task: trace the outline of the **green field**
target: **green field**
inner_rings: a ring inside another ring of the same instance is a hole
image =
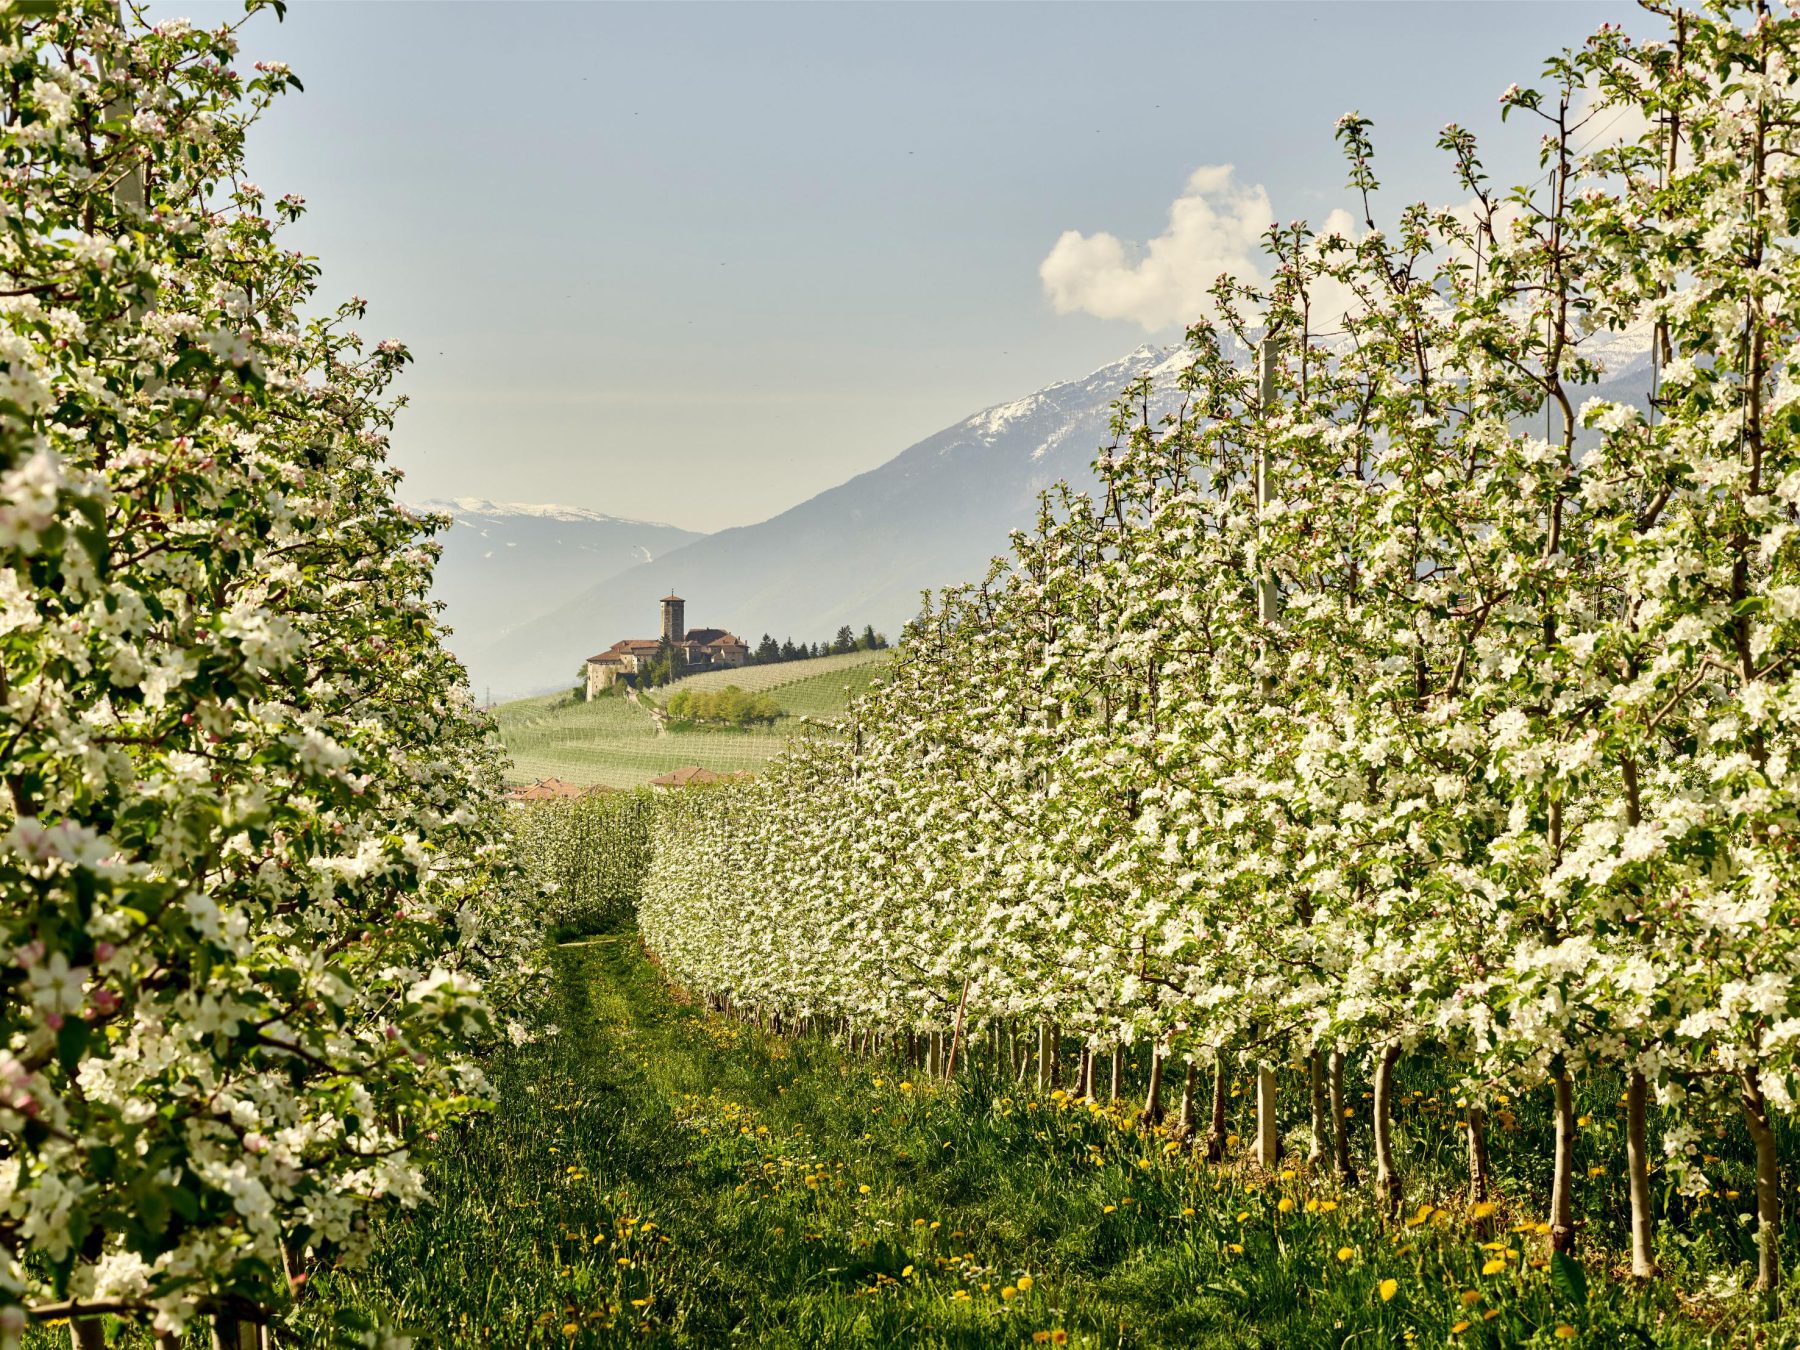
[[[459,1129],[430,1162],[433,1204],[384,1228],[370,1268],[326,1273],[288,1323],[302,1343],[321,1343],[332,1318],[375,1321],[416,1336],[418,1345],[891,1347],[1318,1347],[1745,1346],[1750,1306],[1741,1296],[1680,1301],[1666,1283],[1639,1290],[1605,1275],[1601,1261],[1546,1270],[1531,1224],[1541,1211],[1540,1178],[1502,1174],[1499,1213],[1474,1219],[1461,1192],[1453,1111],[1411,1110],[1399,1141],[1423,1186],[1399,1222],[1383,1223],[1367,1191],[1346,1191],[1299,1159],[1276,1175],[1239,1160],[1219,1167],[1142,1126],[1125,1099],[1108,1108],[1005,1083],[981,1071],[983,1041],[971,1047],[976,1072],[946,1090],[895,1060],[857,1061],[821,1037],[789,1041],[704,1010],[667,989],[630,932],[557,950],[558,1005],[546,1010],[557,1030],[492,1062],[497,1108]],[[1724,1222],[1681,1260],[1715,1271],[1742,1257],[1735,1225]],[[1424,1061],[1405,1067],[1417,1101],[1435,1106],[1443,1079]],[[1611,1125],[1610,1081],[1583,1094],[1582,1108]],[[1584,1145],[1610,1163],[1620,1144],[1598,1128]],[[1247,1097],[1233,1091],[1233,1128],[1248,1128]],[[1141,1048],[1127,1082],[1133,1101],[1143,1091]]]
[[[796,735],[819,733],[819,725],[841,718],[851,699],[865,690],[891,657],[892,652],[867,652],[693,676],[653,696],[660,703],[676,688],[720,688],[729,684],[771,696],[786,714],[770,728],[751,730],[693,729],[661,734],[649,709],[617,695],[583,702],[565,692],[502,704],[494,713],[502,743],[512,760],[508,782],[523,783],[554,776],[577,785],[636,786],[684,765],[696,764],[718,772],[756,771]]]
[[[841,706],[863,691],[894,656],[891,648],[885,652],[849,652],[839,657],[815,657],[810,661],[784,661],[772,666],[744,666],[738,670],[706,670],[657,691],[658,702],[678,689],[722,689],[732,683],[747,693],[768,693],[775,696],[781,706],[788,707],[788,697],[818,699],[822,711]],[[810,707],[796,707],[796,711],[810,715]]]

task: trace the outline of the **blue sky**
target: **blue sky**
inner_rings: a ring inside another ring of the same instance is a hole
[[[1331,125],[1351,107],[1374,117],[1387,201],[1457,199],[1433,139],[1453,119],[1483,132],[1497,178],[1534,173],[1536,130],[1497,123],[1498,91],[1537,78],[1544,57],[1609,19],[1642,29],[1644,16],[1625,4],[737,4],[421,3],[297,0],[282,25],[263,15],[245,30],[245,59],[287,59],[308,90],[282,102],[253,139],[252,172],[270,195],[296,190],[310,203],[294,244],[322,257],[327,293],[370,298],[369,335],[403,338],[419,357],[395,446],[410,498],[465,496],[568,504],[707,530],[761,519],[868,468],[977,409],[1086,372],[1147,340],[1174,341],[1195,273],[1211,266],[1207,230],[1232,232],[1262,212],[1319,219],[1346,200]],[[1196,170],[1211,168],[1154,274],[1133,271],[1137,246],[1163,235]],[[231,7],[157,3],[152,13],[216,23]],[[1054,281],[1039,270],[1068,231]]]

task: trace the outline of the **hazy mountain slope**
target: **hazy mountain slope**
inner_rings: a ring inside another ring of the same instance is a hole
[[[1146,347],[1087,376],[984,411],[919,443],[888,462],[765,522],[719,532],[600,580],[470,657],[478,689],[490,682],[497,695],[536,692],[566,683],[581,659],[623,637],[656,636],[659,623],[658,598],[672,589],[684,596],[689,626],[726,626],[754,644],[762,632],[806,641],[828,637],[839,625],[872,623],[892,636],[917,610],[920,590],[981,577],[991,556],[1006,549],[1008,530],[1032,523],[1038,491],[1060,479],[1089,488],[1092,459],[1109,438],[1110,406],[1127,382],[1148,371],[1164,386],[1187,361],[1183,350]],[[1649,387],[1648,334],[1595,334],[1583,344],[1609,370],[1608,381],[1579,395],[1643,401]]]
[[[719,532],[604,580],[471,658],[477,684],[491,682],[496,694],[535,691],[563,683],[580,659],[622,638],[657,634],[659,597],[673,589],[685,597],[688,624],[726,627],[754,643],[763,632],[805,640],[828,638],[840,624],[872,624],[892,635],[917,611],[920,590],[980,576],[992,555],[1005,550],[1008,530],[1032,521],[1038,491],[1058,479],[1091,484],[1091,460],[1108,438],[1109,406],[1126,383],[1142,371],[1180,362],[1179,355],[1147,346],[1081,380],[1060,383],[1013,402],[988,409],[911,447],[892,460],[764,522]]]
[[[445,603],[445,620],[454,629],[449,645],[464,661],[499,642],[509,630],[558,608],[598,580],[705,537],[668,525],[617,518],[577,508],[461,499],[421,502],[419,508],[451,516],[455,524],[439,538],[444,550],[436,572],[433,597]],[[480,695],[484,683],[479,669],[471,672],[475,690]]]

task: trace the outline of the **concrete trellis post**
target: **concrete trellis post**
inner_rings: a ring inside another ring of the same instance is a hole
[[[1276,619],[1276,584],[1272,569],[1264,564],[1261,517],[1271,499],[1269,447],[1266,426],[1256,454],[1255,485],[1258,516],[1256,574],[1259,622],[1266,630]],[[1277,1083],[1274,1066],[1265,1058],[1259,1058],[1256,1073],[1256,1151],[1259,1164],[1272,1169],[1278,1160]],[[1265,418],[1275,402],[1280,341],[1270,332],[1259,343],[1259,394]],[[1273,676],[1268,672],[1269,646],[1266,638],[1261,649],[1265,666],[1261,682],[1263,700],[1273,698]]]

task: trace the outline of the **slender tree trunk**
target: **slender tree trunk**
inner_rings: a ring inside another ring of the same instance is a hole
[[[1647,1146],[1647,1083],[1643,1073],[1633,1070],[1629,1076],[1626,1095],[1627,1113],[1626,1142],[1627,1169],[1631,1207],[1631,1272],[1634,1277],[1647,1279],[1659,1273],[1654,1255],[1654,1216],[1652,1211]]]
[[[215,1314],[212,1327],[215,1350],[269,1350],[269,1340],[266,1326],[250,1319],[227,1313]]]
[[[1256,1070],[1256,1140],[1257,1160],[1261,1166],[1273,1169],[1280,1158],[1280,1141],[1277,1111],[1278,1103],[1278,1084],[1274,1066],[1266,1061],[1259,1061]]]
[[[1053,1082],[1053,1060],[1050,1025],[1046,1021],[1038,1025],[1038,1054],[1037,1085],[1040,1091],[1048,1091]]]
[[[1163,1056],[1156,1048],[1152,1047],[1149,1082],[1144,1111],[1145,1120],[1153,1125],[1160,1124],[1164,1118],[1164,1110],[1162,1100]]]
[[[1768,1312],[1771,1317],[1778,1311],[1780,1278],[1779,1244],[1780,1240],[1779,1164],[1774,1133],[1769,1122],[1766,1102],[1753,1068],[1741,1073],[1742,1103],[1746,1122],[1756,1150],[1756,1168],[1758,1273],[1755,1287],[1764,1293]]]
[[[1193,1137],[1195,1121],[1195,1103],[1198,1074],[1197,1067],[1191,1058],[1186,1062],[1184,1081],[1176,1134],[1176,1138],[1185,1143]]]
[[[1213,1080],[1211,1115],[1206,1153],[1208,1161],[1221,1162],[1226,1154],[1228,1097],[1227,1078],[1228,1071],[1224,1056],[1225,1052],[1223,1045],[1215,1048],[1215,1069]]]
[[[1551,1253],[1572,1253],[1575,1236],[1572,1211],[1574,1168],[1575,1123],[1572,1081],[1561,1054],[1551,1060],[1555,1132],[1549,1242]]]
[[[1123,1094],[1123,1079],[1126,1048],[1123,1040],[1115,1043],[1111,1058],[1110,1071],[1110,1101],[1117,1101]]]
[[[928,1052],[927,1075],[933,1079],[941,1078],[943,1070],[943,1032],[939,1029],[934,1029],[930,1034]]]
[[[1084,1101],[1092,1098],[1093,1055],[1091,1046],[1084,1043],[1080,1052],[1076,1095]]]
[[[101,1317],[90,1317],[72,1318],[69,1322],[70,1344],[73,1350],[106,1350],[106,1343],[104,1321]]]
[[[1335,1049],[1330,1053],[1328,1066],[1329,1104],[1331,1113],[1335,1172],[1341,1184],[1349,1186],[1357,1185],[1360,1181],[1351,1156],[1349,1132],[1349,1117],[1344,1086],[1344,1056],[1341,1050]]]
[[[1307,1064],[1309,1077],[1311,1112],[1311,1140],[1308,1152],[1308,1162],[1316,1166],[1324,1161],[1330,1135],[1326,1115],[1327,1111],[1325,1077],[1323,1058],[1316,1047],[1308,1056]]]
[[[1049,1088],[1054,1089],[1061,1086],[1061,1041],[1060,1026],[1053,1023],[1050,1028],[1050,1039]]]
[[[1400,1047],[1396,1042],[1383,1047],[1377,1062],[1373,1091],[1373,1128],[1378,1190],[1385,1213],[1390,1217],[1398,1214],[1403,1194],[1403,1180],[1394,1157],[1391,1122],[1391,1101],[1394,1069],[1400,1055]]]
[[[1487,1140],[1485,1110],[1471,1102],[1466,1125],[1469,1180],[1469,1200],[1472,1205],[1487,1201],[1491,1189],[1490,1162]]]

